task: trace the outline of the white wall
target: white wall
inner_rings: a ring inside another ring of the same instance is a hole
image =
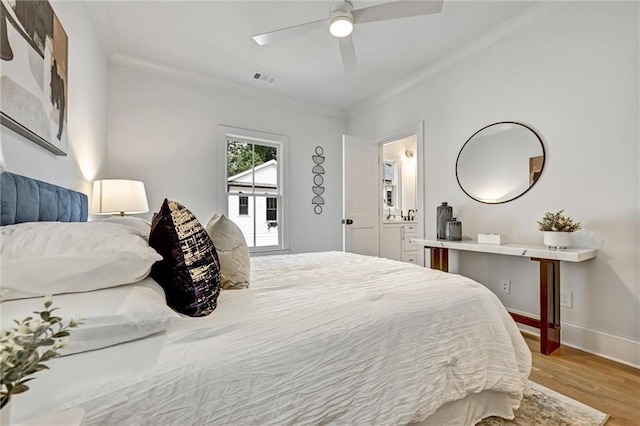
[[[69,63],[68,80],[68,141],[67,156],[56,156],[43,148],[2,126],[1,130],[2,146],[6,164],[5,170],[81,191],[90,195],[91,187],[90,183],[94,178],[102,176],[106,170],[107,114],[107,75],[108,63],[104,56],[100,42],[91,22],[84,3],[80,2],[54,1],[52,5],[68,36],[69,45],[68,59]]]
[[[342,238],[341,211],[341,135],[346,131],[346,119],[317,112],[293,102],[258,93],[253,97],[243,90],[201,77],[177,73],[180,77],[169,76],[174,71],[147,65],[143,68],[130,64],[112,63],[110,71],[108,173],[110,178],[134,178],[145,182],[151,212],[157,211],[165,197],[179,202],[189,208],[204,225],[217,210],[217,190],[222,190],[224,183],[217,182],[217,125],[225,125],[287,136],[289,140],[289,170],[288,195],[290,199],[290,252],[340,250]],[[324,148],[326,201],[321,216],[313,212],[312,197],[312,157],[318,144]]]
[[[447,200],[462,223],[464,236],[475,238],[478,232],[501,232],[512,241],[543,243],[535,222],[546,212],[563,209],[575,219],[583,222],[584,230],[573,235],[574,246],[598,248],[598,258],[581,264],[562,264],[562,289],[574,292],[573,309],[562,308],[564,342],[640,366],[640,342],[639,205],[639,39],[637,2],[573,2],[552,14],[457,64],[376,105],[361,105],[348,120],[348,133],[360,137],[374,138],[420,120],[425,121],[426,236],[435,238],[435,211],[440,202]],[[498,121],[518,121],[532,126],[542,137],[548,153],[545,169],[537,184],[524,196],[507,204],[485,205],[468,198],[458,187],[455,176],[455,162],[459,149],[474,132],[487,125]],[[476,279],[495,291],[508,308],[537,314],[537,264],[528,260],[501,256],[466,253],[460,256],[460,273]],[[511,294],[497,293],[499,278],[512,280]]]

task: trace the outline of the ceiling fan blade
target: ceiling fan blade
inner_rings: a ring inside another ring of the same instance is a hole
[[[368,7],[352,11],[353,19],[356,24],[386,20],[408,17],[440,13],[443,5],[443,0],[427,0],[425,1],[397,1]]]
[[[356,54],[352,36],[350,35],[338,39],[344,70],[347,75],[352,75],[358,71],[358,66]]]
[[[252,36],[252,37],[257,44],[262,46],[272,42],[291,37],[309,32],[320,29],[326,29],[328,26],[328,22],[326,18],[321,20],[315,21],[290,27]]]

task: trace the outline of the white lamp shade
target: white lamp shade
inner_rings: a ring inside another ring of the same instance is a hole
[[[93,184],[92,202],[91,211],[94,214],[134,214],[145,213],[149,211],[144,184],[140,181],[117,179],[108,179],[104,180],[96,180]]]

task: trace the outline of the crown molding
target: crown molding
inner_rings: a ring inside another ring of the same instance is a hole
[[[541,1],[526,9],[510,19],[495,27],[490,31],[454,51],[398,83],[372,96],[347,110],[348,119],[360,115],[381,103],[458,64],[497,43],[523,30],[529,26],[567,6],[577,0],[552,1]]]
[[[274,103],[297,110],[301,110],[333,118],[346,119],[346,111],[329,107],[314,104],[276,93],[257,87],[246,85],[208,74],[202,73],[144,58],[119,52],[110,57],[111,63],[120,65],[188,82],[204,85],[235,96],[243,96],[251,99]]]

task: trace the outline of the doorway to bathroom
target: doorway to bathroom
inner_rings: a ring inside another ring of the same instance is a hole
[[[399,133],[394,137],[381,138],[378,142],[379,174],[378,184],[379,204],[379,256],[391,259],[417,264],[424,265],[424,254],[422,249],[410,242],[424,233],[423,206],[423,188],[422,179],[423,173],[422,122],[419,129],[413,132]]]

